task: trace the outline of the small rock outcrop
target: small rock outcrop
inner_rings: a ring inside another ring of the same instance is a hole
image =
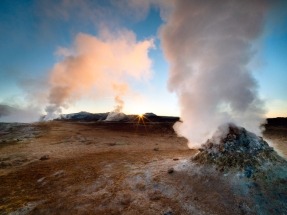
[[[50,158],[50,156],[48,155],[44,155],[38,160],[44,161],[45,160],[49,160]]]
[[[243,170],[246,176],[250,177],[253,173],[255,171],[266,164],[271,165],[286,163],[286,160],[278,155],[276,151],[271,147],[268,144],[263,138],[256,135],[248,131],[244,127],[239,127],[233,124],[229,124],[220,128],[211,139],[201,146],[198,153],[191,159],[195,162],[205,164],[215,164],[218,170],[224,171],[228,168],[233,168],[239,170]]]

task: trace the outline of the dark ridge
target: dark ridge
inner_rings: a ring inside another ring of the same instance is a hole
[[[125,122],[150,123],[154,123],[158,122],[163,123],[174,123],[177,121],[179,121],[179,117],[167,116],[159,116],[153,113],[145,113],[141,119],[138,115],[128,115],[123,119],[122,119],[117,122]],[[109,113],[110,112],[104,113],[92,113],[81,111],[83,112],[67,114],[63,114],[58,118],[54,120],[59,121],[85,121],[89,122],[96,121],[104,121],[107,117]]]
[[[82,112],[67,114],[63,114],[58,118],[54,120],[69,121],[102,121],[106,119],[109,113],[110,112],[102,113],[91,113],[83,111],[80,111]],[[180,118],[175,116],[159,116],[151,112],[144,114],[144,122],[160,122],[175,123],[175,122],[180,120]],[[279,117],[275,118],[267,118],[266,121],[265,127],[274,126],[282,126],[287,127],[287,117]],[[122,122],[131,122],[138,121],[138,115],[128,115],[126,116],[128,117],[123,120],[119,120]],[[43,120],[45,116],[42,116],[40,120],[41,121]]]
[[[179,121],[179,117],[165,116],[161,116],[153,115],[151,116],[145,116],[146,119],[151,122],[174,122]]]
[[[267,120],[267,124],[265,125],[270,126],[286,126],[287,128],[287,118],[285,117],[279,117],[275,118],[268,118]]]
[[[107,117],[109,113],[93,113],[85,112],[81,111],[83,112],[68,114],[62,115],[58,118],[55,120],[61,120],[66,121],[64,120],[71,121],[76,121],[80,120],[85,121],[98,121],[105,120]]]

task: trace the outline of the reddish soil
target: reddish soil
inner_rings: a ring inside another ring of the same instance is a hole
[[[0,130],[0,214],[138,214],[253,214],[252,201],[244,201],[244,194],[235,192],[231,187],[231,180],[236,180],[234,176],[226,177],[221,173],[208,168],[203,170],[189,160],[197,152],[187,148],[186,140],[176,136],[170,123],[157,123],[139,124],[127,123],[55,122],[13,125],[4,124]],[[287,135],[276,130],[265,133],[271,139],[281,138],[278,143],[286,144]]]

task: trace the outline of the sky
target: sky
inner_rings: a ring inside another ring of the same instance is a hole
[[[181,116],[181,107],[179,103],[178,92],[170,90],[168,86],[172,64],[163,47],[163,40],[161,34],[163,26],[169,20],[160,8],[158,1],[122,0],[115,1],[85,0],[81,1],[73,0],[53,0],[49,1],[41,0],[0,0],[0,105],[7,105],[21,111],[21,114],[45,114],[52,108],[55,112],[68,113],[86,111],[95,113],[113,111],[117,105],[116,97],[121,97],[120,101],[124,103],[120,110],[130,115],[151,112],[161,115]],[[287,4],[281,3],[279,7],[268,10],[262,32],[251,42],[254,49],[251,61],[248,65],[255,79],[259,96],[265,103],[266,117],[287,117],[287,20],[286,16]],[[82,61],[76,57],[83,52],[86,57],[83,61],[89,60],[91,55],[97,55],[95,62],[99,71],[96,76],[87,68],[87,73],[68,70],[63,72],[61,69]],[[65,98],[50,98],[55,94],[59,95],[58,88],[60,81],[66,81],[70,85],[66,91]],[[141,60],[139,65],[128,65],[119,63],[130,59]],[[108,66],[101,62],[105,59],[110,62]],[[21,116],[16,114],[16,118]]]

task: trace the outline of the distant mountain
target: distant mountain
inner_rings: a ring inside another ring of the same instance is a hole
[[[272,126],[287,126],[287,118],[285,117],[286,118],[282,117],[279,117],[275,118],[268,118],[267,121],[267,125]]]
[[[99,121],[120,122],[171,122],[171,123],[175,122],[179,120],[179,117],[163,116],[159,116],[153,113],[144,113],[141,118],[140,115],[127,115],[123,113],[110,112],[104,113],[91,113],[82,111],[82,112],[67,114],[62,114],[56,119],[54,120],[62,120],[77,121],[81,120],[82,121]]]
[[[55,119],[58,120],[76,120],[93,121],[105,120],[107,117],[109,113],[91,113],[82,111],[82,112],[77,113],[65,114],[61,114],[59,118]]]
[[[80,121],[78,120],[85,121],[96,121],[125,122],[162,122],[173,123],[180,120],[180,118],[179,117],[169,116],[159,116],[151,112],[143,114],[141,118],[140,115],[126,115],[123,113],[108,112],[104,113],[91,113],[83,111],[80,111],[82,112],[67,114],[62,114],[56,119],[54,120],[63,120]],[[279,117],[275,118],[270,118],[266,119],[267,121],[266,126],[287,126],[287,118],[282,117]],[[42,116],[40,120],[42,122],[45,117],[46,116]]]
[[[159,116],[153,113],[146,113],[142,116],[144,116],[144,118],[151,122],[174,122],[179,121],[179,117],[169,116]]]
[[[157,115],[153,113],[150,112],[148,113],[143,114],[144,117],[157,117]]]

